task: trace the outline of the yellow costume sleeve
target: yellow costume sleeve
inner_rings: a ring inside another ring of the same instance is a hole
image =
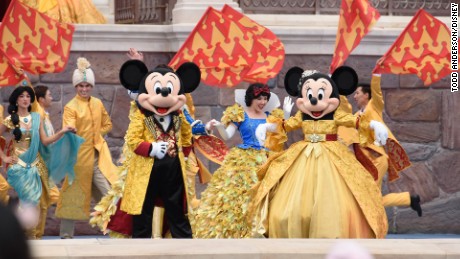
[[[284,116],[282,111],[278,112],[279,111],[274,111],[267,119],[267,123],[275,123],[277,126],[275,132],[267,132],[267,137],[265,143],[265,147],[272,151],[278,152],[283,150],[284,144],[288,140],[287,136],[287,132],[297,129],[301,127],[302,119],[302,115],[301,111],[297,112],[295,116],[291,117],[287,120],[282,119]]]
[[[349,102],[346,96],[340,95],[340,104],[338,108],[338,110],[340,110],[348,113],[352,113],[352,106]]]
[[[282,110],[277,108],[273,110],[267,119],[267,123],[275,123],[277,126],[275,132],[267,132],[267,137],[265,143],[265,147],[266,147],[271,151],[273,151],[278,152],[283,150],[284,146],[284,144],[287,140],[287,136],[283,129],[283,122],[284,114]]]
[[[12,129],[14,129],[14,126],[11,120],[11,116],[9,116],[5,118],[3,122],[3,123],[7,128],[11,130]]]
[[[112,129],[112,123],[109,115],[104,107],[101,102],[102,115],[101,120],[101,133],[103,136],[110,132]]]
[[[144,121],[144,117],[145,117],[141,112],[140,110],[135,110],[133,114],[125,137],[127,145],[128,145],[129,149],[134,150],[143,142],[146,141],[141,137],[143,137],[143,133],[145,125]]]
[[[221,119],[221,121],[226,127],[232,122],[240,122],[244,121],[244,111],[243,107],[238,104],[234,104],[234,105],[229,107],[225,110]]]
[[[191,118],[195,118],[195,108],[192,96],[190,93],[186,93],[185,95],[186,99],[186,105],[190,114],[193,117]]]
[[[348,127],[355,128],[358,126],[357,123],[358,117],[352,114],[353,113],[346,112],[341,109],[337,109],[334,114],[334,120],[335,120],[337,125],[339,126],[343,126]]]
[[[63,127],[67,125],[68,126],[76,127],[76,122],[77,116],[75,111],[69,107],[67,106],[64,107],[63,118]]]
[[[299,111],[294,115],[296,116],[291,116],[289,119],[284,121],[283,126],[286,132],[289,132],[300,128],[302,124],[302,113],[303,112]]]
[[[181,125],[180,131],[181,137],[181,146],[186,147],[188,147],[192,145],[192,128],[190,124],[188,122],[183,114],[184,113],[180,113]]]
[[[372,97],[369,102],[367,107],[372,106],[376,112],[382,116],[384,107],[384,103],[383,94],[381,88],[381,76],[379,75],[374,75],[372,76],[371,85],[371,95]]]
[[[358,132],[355,127],[350,127],[340,126],[339,125],[337,135],[338,133],[339,140],[343,143],[348,146],[354,143],[359,143],[359,139]],[[337,110],[339,110],[348,113],[352,113],[352,107],[348,100],[346,96],[341,95],[340,98],[340,104]]]
[[[338,126],[343,126],[351,128],[355,128],[358,130],[359,136],[359,143],[363,145],[367,142],[373,131],[369,129],[370,125],[369,125],[371,120],[365,116],[361,116],[359,117],[350,113],[344,112],[343,110],[339,109],[335,111],[334,118]]]

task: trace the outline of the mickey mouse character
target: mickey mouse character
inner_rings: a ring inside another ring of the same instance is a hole
[[[120,210],[132,215],[132,238],[152,238],[152,216],[155,203],[161,202],[166,211],[166,218],[173,238],[192,238],[192,233],[190,224],[185,214],[187,210],[184,200],[184,193],[189,203],[187,180],[185,176],[185,160],[190,151],[192,134],[191,127],[181,111],[181,107],[185,104],[186,100],[184,93],[190,93],[199,86],[201,74],[199,68],[193,63],[184,63],[176,71],[165,65],[160,65],[149,72],[144,63],[138,60],[130,60],[123,64],[120,71],[120,80],[123,86],[129,90],[138,92],[137,103],[139,109],[132,114],[130,123],[125,137],[128,147],[134,153],[130,160]]]
[[[357,86],[358,80],[356,72],[348,67],[340,67],[330,76],[314,71],[305,71],[297,66],[286,72],[285,89],[292,96],[296,96],[297,114],[289,119],[277,122],[273,140],[266,142],[281,145],[287,140],[286,132],[301,128],[304,135],[304,140],[294,143],[287,150],[272,156],[257,174],[263,177],[250,206],[255,220],[254,235],[263,235],[273,238],[384,238],[387,231],[387,221],[380,191],[373,179],[346,146],[337,141],[337,126],[357,127],[361,129],[373,128],[376,138],[383,144],[387,137],[386,129],[377,121],[359,121],[358,117],[337,109],[340,103],[339,94],[346,95],[351,94]]]

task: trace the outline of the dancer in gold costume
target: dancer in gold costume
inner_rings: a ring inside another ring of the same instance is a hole
[[[385,146],[378,145],[372,132],[365,132],[367,142],[360,145],[357,132],[353,129],[348,128],[339,130],[339,137],[348,145],[352,144],[357,158],[366,168],[374,178],[379,186],[381,186],[384,178],[388,171],[388,180],[393,181],[397,180],[401,171],[409,167],[411,164],[405,151],[388,128],[389,137]],[[383,119],[384,101],[381,86],[381,74],[373,74],[371,84],[360,84],[354,94],[354,99],[358,106],[359,110],[355,115],[368,121],[373,120],[384,123]],[[383,196],[383,202],[385,207],[395,206],[404,207],[410,207],[418,213],[418,216],[422,216],[422,210],[420,204],[420,197],[416,195],[411,196],[409,192],[402,192],[400,193],[389,193]],[[341,107],[352,107],[347,99],[341,96]]]

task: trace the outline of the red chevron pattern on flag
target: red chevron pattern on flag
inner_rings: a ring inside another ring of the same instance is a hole
[[[374,73],[409,74],[416,74],[419,78],[423,80],[425,86],[429,85],[437,81],[450,74],[450,61],[451,51],[450,30],[445,24],[421,8],[415,15],[384,56],[380,60],[374,69]]]
[[[200,67],[202,74],[201,78],[203,82],[211,86],[220,87],[233,87],[243,81],[252,82],[265,82],[276,75],[281,68],[284,61],[284,47],[274,34],[264,27],[259,25],[238,12],[228,7],[224,7],[224,12],[220,12],[210,7],[207,10],[187,39],[173,58],[169,64],[172,68],[177,69],[182,63],[189,61],[193,62]],[[269,46],[272,42],[273,46]]]
[[[60,23],[16,0],[13,0],[5,14],[3,21],[0,25],[0,86],[14,85],[20,82],[24,71],[34,74],[51,73],[61,72],[65,67],[70,54],[70,50],[74,29],[73,25]]]
[[[340,15],[336,39],[335,49],[331,63],[330,72],[331,73],[338,67],[344,64],[345,61],[353,50],[358,46],[364,36],[368,34],[368,33],[380,17],[380,13],[374,8],[370,4],[368,0],[342,0]]]
[[[274,78],[279,72],[284,64],[285,54],[284,46],[274,33],[267,28],[257,23],[248,17],[227,5],[222,8],[222,13],[231,19],[236,21],[246,29],[253,33],[255,35],[254,40],[253,55],[255,55],[256,59],[249,72],[244,76],[243,80],[249,82],[255,82],[266,83],[270,78]]]

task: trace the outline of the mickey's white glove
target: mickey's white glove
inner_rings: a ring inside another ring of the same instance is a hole
[[[374,129],[374,134],[375,138],[374,145],[379,146],[385,145],[388,138],[388,131],[386,127],[383,123],[373,120],[370,123],[370,127],[373,131]]]
[[[294,103],[293,103],[291,98],[288,96],[286,96],[283,103],[283,108],[284,118],[285,120],[289,119]]]
[[[150,154],[149,153],[150,157],[155,157],[159,159],[163,159],[166,154],[168,147],[168,142],[164,142],[162,141],[160,142],[153,142],[151,143],[152,147]]]
[[[258,141],[261,146],[265,146],[264,145],[266,138],[266,131],[273,132],[276,130],[276,124],[272,123],[262,123],[264,124],[260,124],[256,129],[255,134]]]

